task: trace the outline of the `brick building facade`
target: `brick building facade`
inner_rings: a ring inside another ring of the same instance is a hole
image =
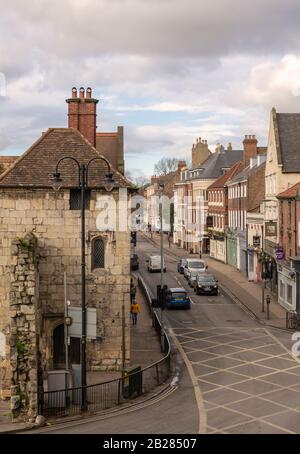
[[[288,310],[296,310],[297,286],[296,279],[296,275],[292,258],[300,255],[300,182],[276,196],[279,201],[279,244],[282,249],[282,253],[279,249],[277,256],[278,286],[278,301]]]

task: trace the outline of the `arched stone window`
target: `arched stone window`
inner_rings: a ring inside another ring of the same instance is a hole
[[[105,267],[105,243],[103,239],[101,238],[95,238],[92,243],[92,269],[103,268]]]

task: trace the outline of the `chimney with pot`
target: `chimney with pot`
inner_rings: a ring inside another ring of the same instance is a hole
[[[76,87],[72,87],[72,97],[66,100],[68,104],[68,127],[78,129],[93,146],[96,147],[96,128],[97,106],[98,100],[93,98],[92,97],[92,90],[90,87],[85,90],[83,87],[80,88],[79,93],[79,98],[78,96]]]
[[[179,173],[185,168],[187,167],[186,162],[187,161],[181,160],[178,161],[178,165],[177,169]]]
[[[196,139],[196,144],[193,144],[192,149],[192,167],[194,168],[198,167],[209,157],[211,153],[209,149],[208,148],[207,140],[201,140],[201,137],[200,137]]]
[[[233,143],[229,142],[227,148],[227,150],[228,152],[232,151],[233,147],[232,149],[232,144]]]
[[[243,157],[244,167],[248,167],[250,164],[250,158],[256,158],[258,153],[257,147],[257,143],[258,143],[255,135],[245,135],[245,138],[243,142],[244,150]]]

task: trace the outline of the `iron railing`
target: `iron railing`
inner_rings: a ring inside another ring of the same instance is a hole
[[[139,276],[139,284],[142,291],[148,304],[149,311],[152,315],[153,325],[162,344],[164,356],[158,361],[144,368],[132,373],[129,373],[121,378],[83,387],[75,387],[52,391],[40,391],[38,398],[38,413],[48,418],[54,418],[68,416],[74,416],[81,413],[81,400],[82,390],[86,390],[87,400],[87,411],[91,412],[95,412],[108,409],[119,405],[138,396],[149,392],[159,385],[166,383],[171,373],[171,345],[167,334],[163,332],[158,314],[152,307],[151,296],[142,278]]]

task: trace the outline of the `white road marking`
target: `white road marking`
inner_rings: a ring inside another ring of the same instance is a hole
[[[206,412],[202,395],[197,378],[192,365],[183,348],[177,338],[173,330],[171,328],[169,331],[170,336],[171,336],[176,347],[180,353],[185,363],[193,385],[196,400],[199,414],[199,427],[198,434],[206,434],[207,422]]]

